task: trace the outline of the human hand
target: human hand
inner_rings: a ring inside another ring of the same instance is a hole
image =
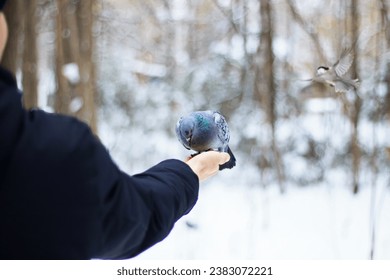
[[[219,170],[219,166],[229,161],[230,157],[228,153],[223,152],[211,151],[206,151],[208,152],[203,152],[193,157],[188,158],[185,162],[189,165],[192,170],[196,173],[200,181],[202,181],[216,174]]]

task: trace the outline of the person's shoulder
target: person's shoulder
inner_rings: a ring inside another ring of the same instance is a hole
[[[41,149],[50,150],[68,152],[82,148],[88,143],[98,141],[87,124],[73,117],[60,114],[46,112],[38,109],[29,110],[25,124],[25,133],[30,139],[30,143]]]
[[[79,120],[75,117],[63,114],[49,112],[36,108],[35,108],[28,111],[29,119],[32,121],[37,121],[49,123],[54,123],[58,124],[60,123],[64,125],[75,125],[85,127],[89,127],[85,123]]]

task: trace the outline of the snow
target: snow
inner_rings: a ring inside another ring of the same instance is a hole
[[[165,66],[159,64],[147,63],[143,61],[134,59],[128,63],[134,73],[135,72],[148,76],[155,77],[164,77],[166,74],[167,70]]]
[[[278,37],[273,40],[273,51],[275,55],[275,56],[282,60],[286,58],[288,54],[288,48],[289,48],[287,40],[283,38]]]
[[[62,66],[62,74],[67,78],[70,83],[75,84],[79,83],[80,81],[80,75],[79,68],[77,64],[78,63],[69,63]]]
[[[340,112],[340,102],[333,98],[313,98],[311,99],[306,101],[305,104],[306,111],[310,113],[318,113],[316,114],[325,113]]]
[[[187,7],[185,2],[180,0],[174,0],[172,4],[173,4],[172,13],[172,19],[177,21],[185,19],[188,13],[187,9],[185,8]]]
[[[77,112],[83,107],[84,103],[83,99],[80,97],[76,97],[72,99],[69,105],[69,108],[70,112],[75,113]]]
[[[219,174],[215,179],[202,185],[199,200],[193,211],[178,222],[169,236],[163,241],[136,258],[141,259],[303,259],[368,259],[370,250],[370,215],[371,191],[367,188],[356,196],[342,186],[321,186],[306,188],[291,188],[287,194],[282,194],[275,188],[260,188],[236,185],[222,185],[220,181],[223,174]],[[390,259],[390,199],[389,190],[382,186],[380,199],[376,203],[376,216],[377,220],[375,254],[375,259]],[[185,222],[191,222],[196,228],[187,227]]]

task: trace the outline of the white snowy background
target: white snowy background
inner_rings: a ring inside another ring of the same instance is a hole
[[[237,158],[237,166],[231,170],[224,170],[211,179],[201,183],[198,203],[191,212],[180,220],[166,239],[140,255],[137,259],[368,259],[373,251],[373,259],[390,259],[390,165],[383,148],[390,145],[389,119],[372,122],[366,113],[376,104],[366,103],[359,124],[359,139],[361,147],[368,153],[379,151],[375,171],[367,161],[362,161],[359,181],[361,190],[356,194],[352,194],[350,163],[343,159],[343,152],[350,138],[351,125],[344,113],[340,101],[334,98],[313,98],[300,103],[301,113],[280,118],[277,123],[276,140],[281,149],[286,175],[286,191],[281,193],[275,176],[269,169],[259,170],[256,160],[260,157],[269,158],[270,133],[263,110],[250,99],[243,101],[240,106],[230,113],[231,147]],[[163,59],[147,60],[148,54],[161,55],[161,46],[139,41],[149,35],[143,24],[145,12],[129,8],[127,1],[102,1],[104,8],[96,28],[98,49],[97,53],[100,97],[99,122],[99,136],[121,169],[131,174],[138,173],[167,158],[183,159],[190,153],[175,139],[174,128],[180,115],[199,109],[218,109],[219,103],[231,97],[224,95],[236,89],[238,79],[234,75],[224,76],[221,65],[228,59],[239,65],[244,58],[243,39],[238,35],[228,38],[215,38],[206,55],[192,62],[181,38],[189,35],[180,23],[193,16],[186,0],[171,1],[171,15],[163,9],[157,11],[156,17],[164,23],[160,28],[175,34],[169,51],[176,65],[172,83],[167,77],[170,69]],[[300,88],[306,85],[298,80],[310,77],[316,65],[310,38],[297,26],[279,17],[275,19],[278,23],[273,47],[277,63],[288,58],[296,75],[294,85],[286,92],[279,92],[278,112],[294,111],[284,98],[288,95],[295,99]],[[364,56],[366,72],[360,71],[362,83],[360,90],[363,100],[369,99],[373,87],[379,100],[385,95],[386,87],[377,81],[389,60],[385,50],[377,68],[368,55]],[[333,16],[336,1],[308,1],[296,1],[300,12],[308,18]],[[41,75],[41,108],[52,110],[45,100],[54,90],[50,75]],[[248,32],[255,34],[260,30],[255,13],[258,9],[258,1],[248,1]],[[310,148],[310,141],[317,143],[316,152],[320,157],[314,163],[302,156]],[[220,18],[213,19],[207,14],[200,22],[212,23],[223,32],[227,23]],[[247,37],[246,49],[249,54],[255,52],[258,42],[256,35]],[[373,32],[369,27],[364,29],[361,47],[365,48]],[[71,79],[77,79],[77,69],[71,65],[63,69]],[[282,82],[280,62],[276,68],[276,81]],[[330,45],[323,45],[330,58],[336,56]],[[49,40],[54,35],[49,32],[41,34],[41,41]],[[42,59],[42,71],[50,67],[51,60]],[[223,8],[228,8],[232,1],[218,1]],[[241,20],[243,13],[238,8],[236,20]],[[196,34],[199,40],[205,39],[206,34]],[[273,4],[277,7],[284,1],[274,0]],[[150,77],[144,82],[139,76]],[[209,95],[205,95],[204,89],[208,89]],[[355,98],[349,93],[346,98]]]

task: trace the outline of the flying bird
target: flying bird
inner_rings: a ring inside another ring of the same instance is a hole
[[[317,83],[327,84],[335,88],[336,93],[340,93],[338,92],[344,93],[352,89],[356,90],[359,85],[359,79],[351,79],[345,76],[351,66],[353,62],[354,56],[351,48],[347,49],[344,49],[338,61],[331,66],[320,66],[318,67],[314,78],[307,80]]]
[[[230,160],[219,167],[220,171],[226,168],[232,169],[236,164],[236,160],[228,144],[230,139],[230,134],[227,122],[222,114],[216,111],[196,111],[180,118],[176,125],[176,133],[178,140],[182,143],[185,148],[193,150],[197,152],[194,156],[202,152],[213,150],[223,152],[227,152],[230,156]]]

